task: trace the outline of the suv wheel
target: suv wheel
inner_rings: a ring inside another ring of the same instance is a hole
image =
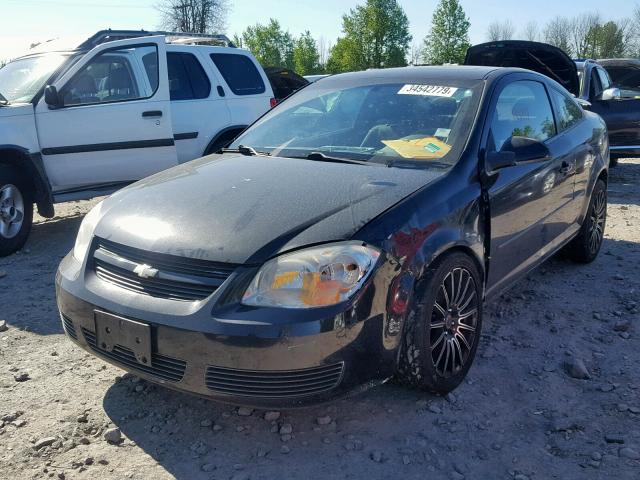
[[[33,218],[33,205],[30,193],[23,178],[13,168],[0,166],[0,257],[9,255],[20,249],[25,243],[30,232]]]
[[[474,359],[480,335],[482,323],[482,308],[481,277],[473,260],[463,253],[454,253],[440,259],[427,273],[425,283],[419,287],[418,297],[407,319],[404,331],[403,350],[399,368],[400,376],[403,381],[416,388],[443,394],[452,390],[460,384],[466,375]]]

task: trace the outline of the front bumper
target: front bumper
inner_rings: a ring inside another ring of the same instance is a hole
[[[119,289],[102,281],[68,254],[61,264],[56,277],[57,300],[65,332],[77,345],[108,362],[158,384],[225,402],[260,407],[288,407],[321,402],[344,394],[358,387],[385,380],[394,374],[400,335],[396,324],[390,329],[386,309],[388,288],[395,269],[388,264],[381,265],[361,292],[349,305],[334,309],[315,309],[303,312],[280,309],[256,309],[238,305],[221,312],[215,310],[216,295],[202,302],[181,302],[150,297]],[[119,346],[108,352],[98,347],[96,340],[95,313],[96,309],[150,325],[152,355],[150,365],[141,365],[129,349]]]

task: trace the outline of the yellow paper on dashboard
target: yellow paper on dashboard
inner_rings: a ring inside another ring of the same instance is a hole
[[[382,143],[391,148],[401,156],[405,158],[422,159],[442,158],[450,151],[451,146],[434,137],[425,137],[421,138],[406,140],[402,139],[396,140],[382,140]]]

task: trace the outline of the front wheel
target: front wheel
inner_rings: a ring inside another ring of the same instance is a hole
[[[420,285],[414,305],[408,316],[404,331],[403,348],[399,368],[399,375],[402,381],[416,388],[443,394],[447,393],[457,387],[465,377],[474,359],[480,335],[482,323],[482,295],[480,274],[473,260],[464,253],[454,253],[445,256],[429,269],[424,280]]]
[[[9,167],[0,166],[0,258],[9,255],[22,248],[26,241],[32,226],[33,214],[33,205],[29,190],[25,188],[26,184],[21,175],[13,169]]]
[[[587,213],[580,230],[578,234],[567,246],[565,250],[569,257],[575,261],[582,263],[590,263],[597,257],[603,242],[606,223],[607,207],[607,194],[606,185],[603,180],[598,180],[595,185],[592,193]]]

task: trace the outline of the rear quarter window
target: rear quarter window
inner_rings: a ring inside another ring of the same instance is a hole
[[[265,84],[258,70],[253,62],[249,57],[242,55],[222,53],[209,54],[212,60],[223,77],[228,86],[235,95],[253,95],[265,93]]]
[[[557,124],[559,131],[563,131],[571,127],[580,121],[583,116],[582,108],[568,95],[559,91],[551,87],[550,92],[555,109],[556,110]]]

